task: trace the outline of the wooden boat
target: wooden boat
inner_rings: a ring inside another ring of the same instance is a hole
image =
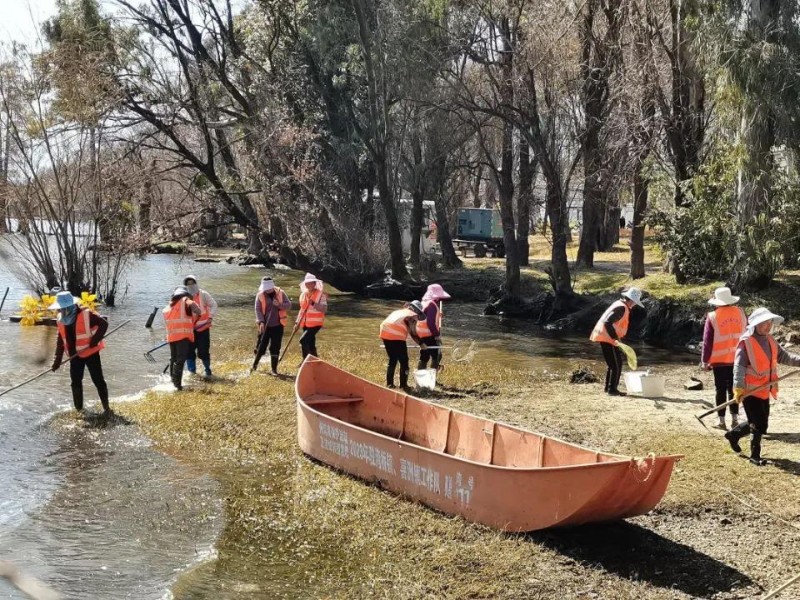
[[[597,451],[441,406],[368,382],[309,355],[296,378],[298,437],[302,451],[315,459],[444,512],[506,531],[520,532],[626,518],[646,513],[655,507],[666,491],[677,455],[639,459]]]

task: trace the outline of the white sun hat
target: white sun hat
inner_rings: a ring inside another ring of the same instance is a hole
[[[55,302],[48,307],[49,310],[56,310],[65,309],[70,307],[78,303],[80,299],[75,297],[68,291],[62,291],[57,294],[55,298]]]
[[[640,289],[635,287],[632,287],[622,293],[622,296],[629,299],[634,302],[638,306],[644,308],[641,298],[642,293]]]
[[[754,310],[749,317],[748,322],[748,328],[754,330],[757,325],[771,320],[775,325],[779,325],[784,321],[783,317],[775,314],[765,307],[759,307]]]
[[[726,306],[736,304],[740,299],[740,297],[732,295],[730,288],[726,287],[719,287],[714,292],[714,297],[707,301],[708,303],[714,306]]]

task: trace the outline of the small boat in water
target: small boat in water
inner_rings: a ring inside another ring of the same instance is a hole
[[[557,439],[441,406],[368,382],[311,355],[304,362],[296,380],[298,439],[302,451],[315,459],[441,511],[506,531],[520,532],[626,518],[646,513],[654,508],[664,495],[679,454],[640,459],[591,450]]]

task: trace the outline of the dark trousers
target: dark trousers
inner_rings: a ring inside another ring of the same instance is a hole
[[[182,389],[182,378],[184,365],[192,350],[192,343],[187,338],[179,341],[169,343],[170,349],[170,375],[173,383],[178,390]]]
[[[619,383],[622,372],[623,358],[623,354],[621,350],[612,344],[601,342],[600,344],[605,361],[607,365],[607,370],[604,391],[609,392],[618,390]]]
[[[74,407],[78,410],[82,410],[84,401],[83,386],[83,379],[85,371],[88,368],[90,376],[97,390],[102,406],[105,411],[109,411],[109,401],[108,388],[103,374],[100,356],[97,352],[87,358],[74,357],[70,362],[70,371],[71,385]]]
[[[441,349],[426,349],[424,350],[420,350],[420,354],[418,364],[418,369],[426,369],[429,359],[431,363],[431,368],[438,369],[441,362],[442,354]],[[422,338],[422,342],[427,346],[436,346],[440,345],[439,340],[432,336],[430,337]]]
[[[316,345],[316,336],[322,327],[318,326],[316,327],[304,327],[304,332],[299,341],[301,347],[303,360],[309,355],[309,354],[316,357],[318,356]]]
[[[394,387],[394,376],[397,365],[400,364],[400,375],[399,373],[400,386],[404,388],[408,386],[409,363],[408,348],[405,340],[382,340],[389,359],[387,368],[386,377],[387,386]]]
[[[743,404],[748,421],[740,424],[729,432],[729,436],[736,441],[752,433],[751,446],[751,457],[757,459],[761,459],[761,442],[763,435],[767,433],[768,429],[770,406],[770,401],[761,399],[752,396],[744,397]]]
[[[277,373],[278,363],[284,331],[284,326],[279,325],[272,327],[267,327],[262,335],[260,335],[257,341],[254,364],[252,368],[256,369],[261,358],[269,351],[272,372]]]
[[[189,353],[186,360],[188,368],[191,372],[195,372],[196,368],[196,359],[199,358],[207,370],[210,370],[210,329],[200,332],[194,331],[195,340],[191,345]]]
[[[723,404],[733,398],[733,365],[720,365],[713,367],[713,372],[715,388],[716,392],[715,399],[716,406]],[[734,403],[729,406],[731,415],[738,415],[739,409],[738,404]],[[725,408],[718,411],[719,418],[724,418],[725,414]]]

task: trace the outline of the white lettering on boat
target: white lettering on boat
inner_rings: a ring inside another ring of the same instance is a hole
[[[474,476],[469,476],[465,483],[462,472],[441,476],[440,472],[432,468],[420,465],[408,459],[400,458],[400,479],[438,495],[444,494],[447,499],[457,501],[463,506],[469,506],[474,488]],[[342,457],[359,460],[376,469],[392,475],[397,475],[393,455],[370,444],[357,441],[349,438],[347,431],[320,420],[319,429],[321,448]]]

